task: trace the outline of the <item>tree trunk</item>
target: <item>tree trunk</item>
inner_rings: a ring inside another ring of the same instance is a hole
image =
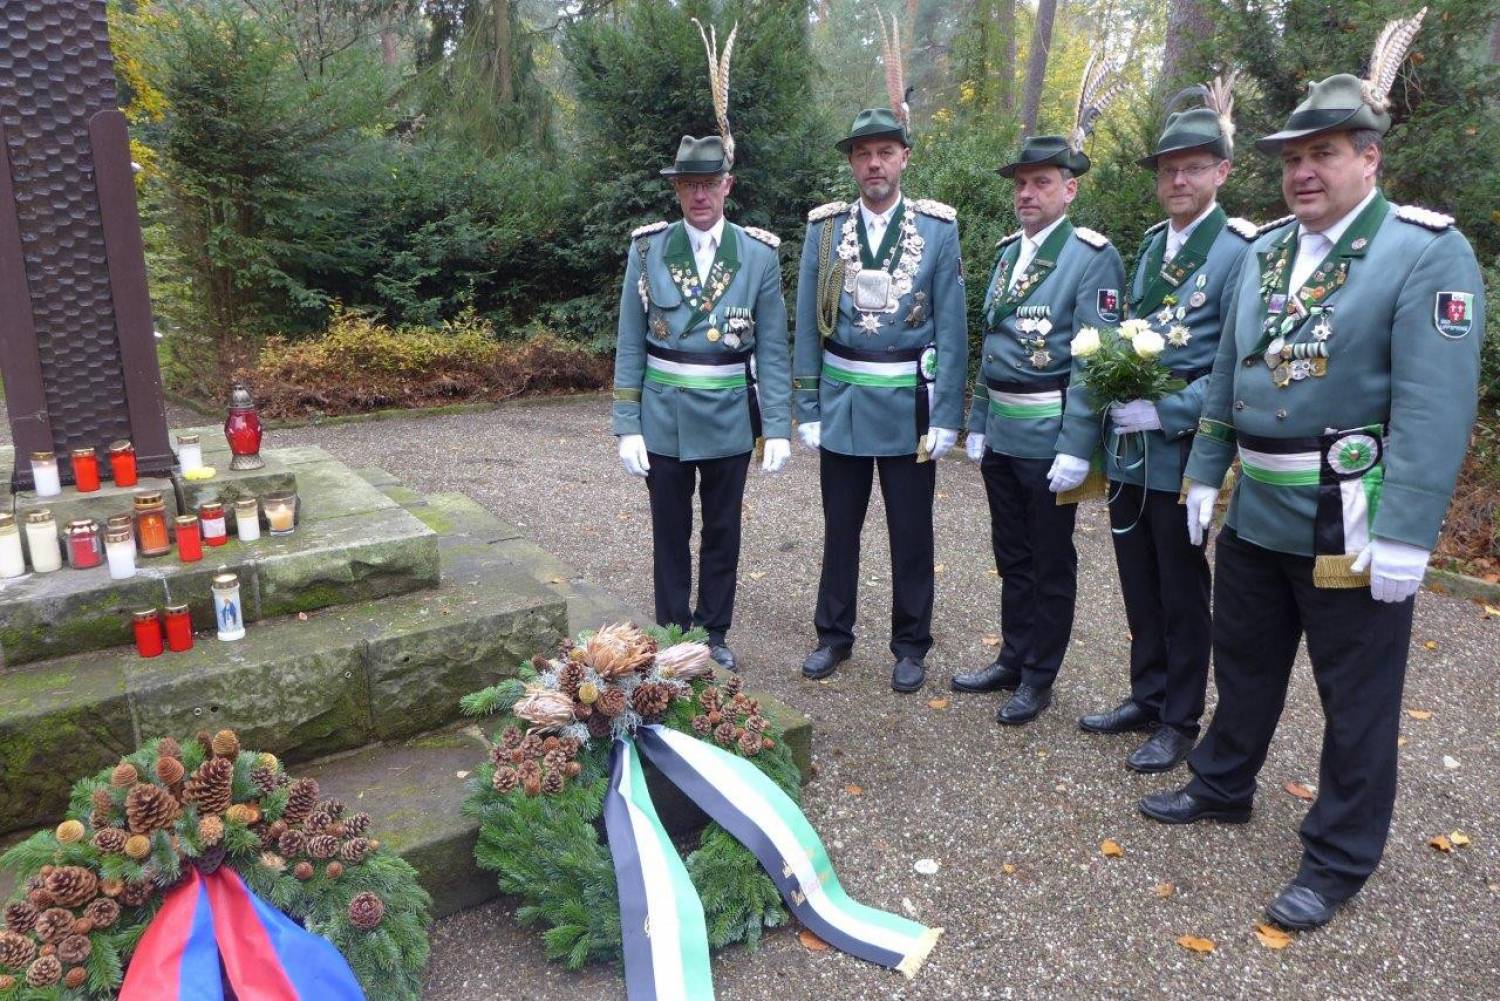
[[[380,36],[382,63],[387,67],[395,67],[398,62],[397,40],[395,32],[388,27],[381,29]]]
[[[999,57],[998,80],[996,94],[999,106],[1004,112],[1013,112],[1015,108],[1015,65],[1017,53],[1016,22],[1016,0],[998,0]]]
[[[1213,26],[1204,0],[1170,0],[1168,14],[1163,62],[1160,81],[1169,93],[1185,83],[1183,78],[1196,75],[1199,68],[1194,57],[1205,40],[1211,38]]]
[[[493,0],[493,11],[495,31],[495,67],[498,97],[501,104],[510,104],[514,99],[511,35],[511,0]]]
[[[1492,30],[1490,38],[1490,59],[1491,63],[1500,63],[1500,20],[1497,20]]]
[[[1024,134],[1032,136],[1036,132],[1040,101],[1049,55],[1052,32],[1057,6],[1057,0],[1039,0],[1036,24],[1033,34],[1023,97],[1022,126]]]

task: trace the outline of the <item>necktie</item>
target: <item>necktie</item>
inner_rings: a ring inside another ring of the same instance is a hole
[[[1028,237],[1022,237],[1022,245],[1015,266],[1012,271],[1008,288],[1012,290],[1020,277],[1029,266],[1038,249],[1037,244]]]
[[[1300,289],[1317,266],[1324,258],[1332,247],[1331,241],[1321,233],[1303,232],[1299,237],[1299,247],[1297,257],[1293,267],[1289,291],[1293,293]]]
[[[695,258],[700,284],[704,283],[711,268],[716,252],[716,245],[712,235],[704,235],[699,238],[699,243],[695,251]]]

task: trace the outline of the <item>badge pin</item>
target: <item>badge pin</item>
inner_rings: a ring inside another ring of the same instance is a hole
[[[1292,376],[1290,364],[1283,362],[1275,367],[1272,373],[1272,377],[1275,384],[1280,388],[1284,388],[1290,383]]]
[[[1045,350],[1038,350],[1033,352],[1030,358],[1031,364],[1038,369],[1043,369],[1051,362],[1051,357],[1049,352]]]
[[[1311,360],[1311,375],[1318,378],[1326,376],[1328,365],[1328,359],[1325,357],[1316,357]]]
[[[706,336],[708,341],[713,342],[718,342],[721,338],[721,332],[715,327],[710,327],[707,332]]]
[[[725,335],[723,339],[724,345],[731,349],[738,349],[742,342],[739,336],[731,332]]]
[[[1178,306],[1175,311],[1175,316],[1178,321],[1182,320],[1185,318],[1187,307],[1183,306]]]
[[[1268,311],[1274,314],[1278,314],[1284,311],[1286,307],[1287,296],[1283,294],[1278,293],[1271,296],[1268,303]]]
[[[1195,286],[1199,289],[1205,288],[1208,282],[1208,277],[1204,274],[1199,274],[1195,281]]]
[[[1351,244],[1351,249],[1356,251],[1364,249],[1368,244],[1368,239],[1361,237],[1355,239]]]
[[[1190,297],[1188,303],[1190,307],[1195,308],[1201,307],[1206,301],[1206,294],[1201,291],[1196,291]]]

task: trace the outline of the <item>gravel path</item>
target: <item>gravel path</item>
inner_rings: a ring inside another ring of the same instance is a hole
[[[787,931],[771,934],[757,952],[731,947],[713,960],[718,997],[727,999],[1134,997],[1479,998],[1500,994],[1500,796],[1500,622],[1472,603],[1424,593],[1418,601],[1405,705],[1431,718],[1404,717],[1401,787],[1385,862],[1360,897],[1328,927],[1273,952],[1252,933],[1262,909],[1296,871],[1303,803],[1281,788],[1286,781],[1315,785],[1322,716],[1305,662],[1299,667],[1250,825],[1164,828],[1138,815],[1134,803],[1146,792],[1178,785],[1186,772],[1148,778],[1123,769],[1123,759],[1141,737],[1098,737],[1077,731],[1076,716],[1115,704],[1126,692],[1127,639],[1104,511],[1093,503],[1080,512],[1080,614],[1052,709],[1030,727],[1003,730],[992,721],[996,697],[952,695],[947,679],[993,658],[983,639],[997,631],[998,585],[988,550],[988,525],[977,468],[958,457],[941,462],[937,497],[938,596],[926,691],[898,697],[888,688],[889,557],[878,490],[867,522],[859,642],[853,659],[828,683],[805,683],[796,668],[815,640],[810,621],[822,542],[815,461],[800,445],[786,471],[775,478],[753,471],[748,485],[739,601],[732,639],[750,682],[814,717],[815,778],[805,789],[804,807],[829,848],[846,889],[864,903],[908,913],[948,932],[914,982],[834,952],[809,953]],[[528,531],[582,574],[636,603],[650,606],[649,526],[645,488],[618,469],[604,396],[517,403],[489,412],[273,432],[267,445],[320,444],[354,467],[378,464],[421,491],[461,490]],[[537,934],[514,925],[512,901],[501,901],[446,919],[435,929],[428,997],[447,1001],[511,998],[623,999],[623,980],[607,965],[572,974],[545,960]],[[1442,855],[1425,842],[1459,828],[1472,837],[1472,845]],[[1210,938],[1218,948],[1204,957],[1175,944],[1185,934]],[[937,875],[919,876],[912,865],[924,857],[941,863]],[[1102,857],[1102,840],[1118,841],[1124,857]]]

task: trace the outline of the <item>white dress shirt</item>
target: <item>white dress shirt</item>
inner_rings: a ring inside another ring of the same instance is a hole
[[[860,209],[869,249],[872,255],[878,252],[892,218],[902,201],[899,196],[885,212],[879,214],[873,213],[861,198]]]
[[[1206,209],[1180,232],[1169,222],[1167,232],[1164,263],[1172,261],[1189,239],[1198,226],[1214,211],[1217,206],[1216,202],[1211,202]]]
[[[722,236],[725,221],[722,215],[708,231],[698,229],[684,221],[685,228],[694,254],[700,284],[704,283],[715,259]]]
[[[1376,191],[1372,188],[1371,192],[1356,206],[1336,223],[1321,232],[1311,232],[1304,229],[1299,230],[1297,254],[1292,267],[1289,293],[1294,293],[1301,288],[1311,274],[1322,261],[1352,223],[1374,198]]]
[[[1032,236],[1023,235],[1021,239],[1021,246],[1015,266],[1011,272],[1008,289],[1013,288],[1019,278],[1025,271],[1035,257],[1040,247],[1067,216],[1063,215],[1053,222]]]

